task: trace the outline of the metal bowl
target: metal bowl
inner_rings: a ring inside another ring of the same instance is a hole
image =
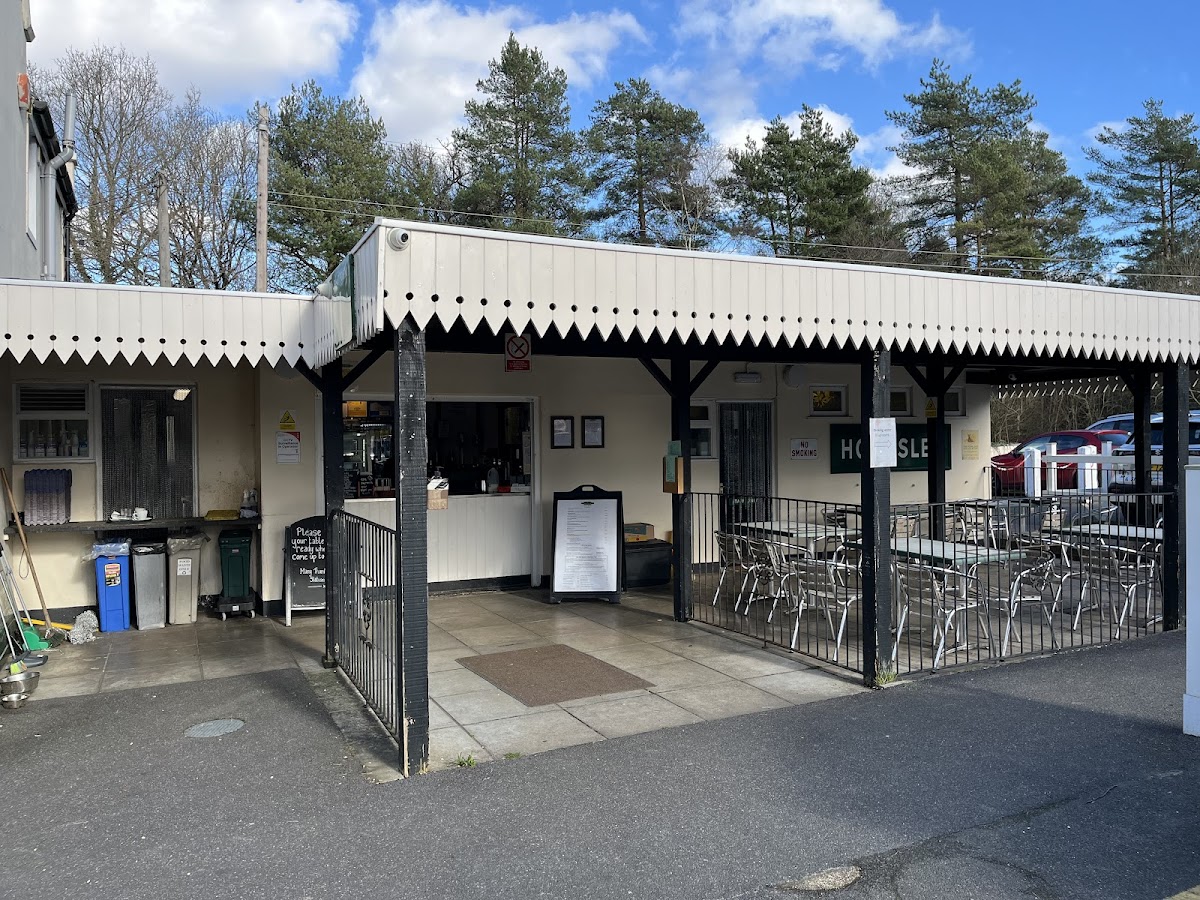
[[[28,670],[22,673],[6,675],[0,679],[0,697],[18,694],[30,694],[36,689],[41,673],[35,670]]]
[[[15,693],[0,696],[0,706],[6,709],[17,709],[24,706],[29,697],[29,693]]]

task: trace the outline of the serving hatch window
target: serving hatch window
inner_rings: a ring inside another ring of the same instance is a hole
[[[152,518],[188,518],[196,515],[195,447],[194,442],[195,393],[171,387],[100,387],[101,448],[100,457],[103,517],[144,507]]]

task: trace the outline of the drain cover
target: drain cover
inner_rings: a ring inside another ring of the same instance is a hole
[[[217,737],[231,733],[242,728],[245,723],[241,719],[220,719],[197,724],[185,730],[185,736],[196,738],[206,738]]]

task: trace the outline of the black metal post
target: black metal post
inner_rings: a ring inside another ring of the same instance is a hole
[[[1190,367],[1185,363],[1175,363],[1164,370],[1163,460],[1164,521],[1163,526],[1163,630],[1173,630],[1179,627],[1186,581],[1184,553],[1186,547],[1185,532],[1184,471],[1188,461],[1189,414],[1191,383]]]
[[[1153,373],[1143,368],[1137,368],[1126,382],[1133,392],[1134,426],[1133,434],[1135,463],[1134,472],[1135,490],[1140,496],[1150,492],[1152,443],[1151,438],[1151,391],[1153,383]],[[1141,505],[1145,500],[1139,500],[1139,512],[1144,511]],[[1152,520],[1138,524],[1154,524]]]
[[[930,505],[931,536],[936,539],[944,539],[945,533],[946,472],[946,448],[944,398],[948,386],[945,380],[945,370],[940,353],[935,364],[927,367],[926,378],[936,406],[935,415],[926,417],[928,462],[927,471],[927,498]]]
[[[425,336],[409,318],[394,329],[395,396],[393,431],[393,454],[395,465],[397,546],[396,561],[397,643],[400,656],[395,667],[402,728],[401,769],[406,776],[420,772],[428,762],[429,740],[427,528],[427,417]]]
[[[691,618],[692,558],[693,535],[689,496],[691,488],[690,408],[692,379],[689,358],[682,356],[672,357],[670,365],[671,440],[681,442],[684,494],[672,494],[672,556],[674,575],[674,618],[683,623]]]
[[[332,517],[334,512],[343,508],[345,500],[342,448],[343,443],[342,392],[343,388],[341,360],[322,366],[320,374],[323,451],[322,466],[327,539],[332,538]],[[336,666],[335,645],[338,641],[336,626],[338,603],[339,580],[329,567],[326,573],[325,653],[321,663],[328,669]]]
[[[889,350],[874,350],[862,363],[860,369],[860,401],[862,435],[861,472],[861,501],[863,526],[861,572],[863,599],[863,678],[866,686],[874,686],[878,673],[891,665],[891,626],[892,612],[890,470],[871,468],[870,435],[870,419],[888,417],[890,411],[891,355]]]

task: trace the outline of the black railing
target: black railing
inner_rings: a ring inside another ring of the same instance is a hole
[[[892,587],[891,638],[880,652],[900,674],[1111,642],[1161,630],[1163,617],[1162,525],[1154,511],[1162,509],[1163,493],[1069,491],[1037,498],[987,498],[935,504],[894,505],[889,530]],[[693,523],[692,618],[861,673],[863,604],[875,601],[861,593],[859,571],[863,525],[860,506],[832,502],[690,494]]]
[[[396,587],[396,531],[339,510],[330,516],[330,549],[328,570],[337,583],[329,610],[334,658],[389,733],[402,745],[403,719],[399,686],[397,634],[400,601]]]
[[[778,498],[690,493],[693,539],[692,619],[742,634],[854,671],[862,672],[861,636],[862,606],[856,543],[862,511],[857,505]]]

